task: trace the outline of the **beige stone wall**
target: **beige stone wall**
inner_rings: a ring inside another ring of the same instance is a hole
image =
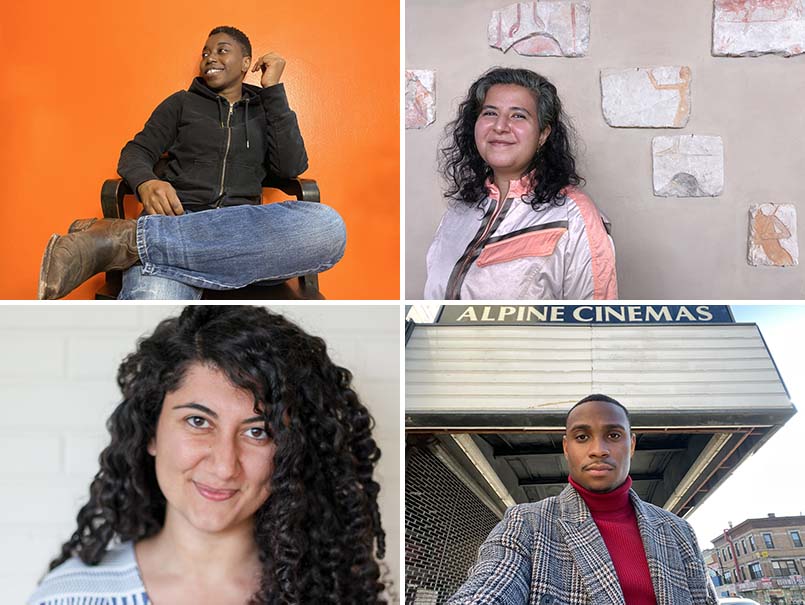
[[[527,57],[489,47],[486,36],[491,11],[508,5],[508,0],[405,0],[405,68],[436,70],[436,122],[424,129],[405,131],[406,298],[421,298],[425,279],[425,253],[446,204],[436,172],[436,151],[439,140],[471,82],[486,69],[494,65],[525,67],[542,73],[556,84],[566,109],[572,117],[582,143],[577,158],[589,194],[613,222],[621,299],[800,299],[805,297],[805,267],[753,267],[746,262],[749,205],[766,202],[793,203],[801,216],[805,211],[805,114],[801,107],[805,90],[805,55],[786,58],[770,55],[753,58],[728,58],[711,56],[713,5],[709,0],[592,0],[590,43],[586,58]],[[690,121],[682,129],[611,128],[601,114],[600,69],[683,64],[692,70]],[[725,186],[719,197],[666,198],[653,196],[651,139],[656,135],[710,135],[723,137]]]

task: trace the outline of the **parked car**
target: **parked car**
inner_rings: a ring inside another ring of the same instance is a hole
[[[748,598],[742,597],[727,597],[725,598],[719,598],[718,601],[719,605],[761,605],[753,600]]]

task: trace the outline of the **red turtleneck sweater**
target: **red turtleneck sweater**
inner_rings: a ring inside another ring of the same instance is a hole
[[[608,550],[620,583],[627,605],[656,605],[656,598],[647,561],[634,510],[629,497],[629,490],[632,484],[632,480],[628,475],[626,481],[619,487],[608,493],[591,492],[578,484],[570,477],[569,482],[578,492],[588,507]]]

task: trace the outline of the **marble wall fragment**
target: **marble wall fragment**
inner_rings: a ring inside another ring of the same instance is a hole
[[[655,195],[663,197],[695,197],[718,196],[723,192],[724,176],[723,143],[719,136],[681,135],[679,136],[656,136],[652,142],[653,168],[653,186]]]
[[[405,115],[405,128],[410,129],[419,129],[424,128],[435,121],[435,72],[431,70],[406,70]]]
[[[786,56],[802,54],[805,50],[805,0],[714,0],[712,55],[717,56],[757,56],[763,54],[776,54]]]
[[[586,56],[589,44],[590,22],[590,0],[536,0],[531,2],[521,2],[493,11],[488,27],[488,44],[505,52],[512,47],[518,54],[530,56],[556,56],[577,57]]]
[[[792,204],[784,204],[764,203],[750,206],[749,219],[748,261],[750,265],[790,266],[798,264],[798,246],[796,224],[796,207]]]
[[[688,66],[660,66],[656,67],[619,69],[605,69],[601,70],[602,109],[606,122],[612,127],[660,127],[681,128],[687,124],[690,114],[690,95],[691,71]]]

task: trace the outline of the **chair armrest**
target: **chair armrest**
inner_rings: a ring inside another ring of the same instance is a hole
[[[282,178],[269,176],[262,183],[263,187],[268,187],[278,189],[287,194],[292,195],[301,201],[316,202],[320,202],[320,192],[316,181],[311,179],[297,178]]]
[[[104,218],[125,218],[123,203],[124,196],[133,193],[131,189],[123,179],[109,179],[104,181],[101,192],[101,201],[102,211]]]

